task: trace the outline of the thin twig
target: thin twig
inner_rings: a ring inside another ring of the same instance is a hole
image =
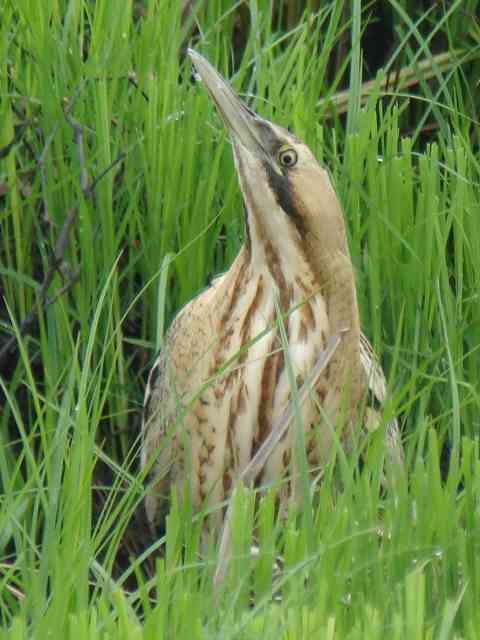
[[[30,311],[20,324],[17,334],[11,336],[0,350],[0,368],[17,342],[17,338],[28,333],[36,321],[41,310],[45,310],[76,283],[80,276],[80,266],[53,296],[47,297],[48,292],[57,270],[63,278],[63,273],[60,269],[69,244],[70,232],[76,221],[78,213],[78,205],[70,209],[59,233],[54,249],[50,255],[46,272],[43,280],[38,289],[37,306]],[[74,131],[75,142],[77,149],[80,168],[80,183],[82,192],[86,198],[93,199],[95,190],[101,179],[111,170],[126,157],[126,152],[121,152],[113,162],[97,176],[94,180],[90,181],[86,167],[84,141],[84,127],[69,113],[76,97],[74,97],[69,109],[65,111],[65,118],[72,127]],[[57,125],[47,139],[41,153],[37,158],[42,175],[42,193],[44,210],[48,217],[48,205],[46,201],[46,190],[44,170],[44,165],[46,156],[59,125]]]
[[[93,193],[95,190],[97,185],[103,178],[107,174],[118,164],[126,158],[127,154],[126,152],[122,151],[118,155],[105,169],[101,171],[99,175],[92,180],[88,189],[88,193]]]
[[[46,273],[42,283],[38,290],[38,303],[36,308],[30,311],[20,324],[18,332],[20,336],[25,335],[35,323],[40,308],[44,309],[54,301],[52,300],[48,303],[47,293],[55,274],[63,260],[66,249],[68,245],[69,233],[76,219],[77,213],[77,209],[72,209],[67,216],[59,235],[54,249],[50,257]],[[0,367],[3,363],[3,360],[9,355],[10,351],[17,341],[17,335],[12,335],[0,351]],[[71,276],[68,280],[66,290],[73,285],[73,280]],[[78,279],[78,274],[75,280]]]
[[[218,591],[226,576],[231,555],[231,529],[235,496],[241,484],[251,486],[289,427],[295,411],[293,399],[287,407],[255,455],[242,472],[236,482],[230,498],[220,540],[219,558],[213,580],[215,590]],[[318,358],[313,368],[298,393],[298,405],[302,406],[305,401],[315,387],[321,375],[329,364],[341,341],[342,334],[337,334],[329,339],[325,349]]]
[[[86,169],[84,145],[83,130],[83,126],[75,119],[73,117],[70,112],[71,106],[70,109],[65,110],[64,114],[67,121],[70,124],[74,131],[75,143],[77,147],[80,169],[80,184],[82,191],[85,195],[90,196],[91,192],[89,188],[88,174]]]
[[[127,75],[128,82],[134,86],[136,90],[140,92],[144,99],[148,102],[149,102],[149,97],[145,91],[140,88],[138,83],[136,74],[134,71],[130,71]]]
[[[45,163],[46,156],[50,146],[59,127],[59,123],[57,122],[54,127],[52,131],[46,140],[43,148],[40,154],[37,159],[38,165],[40,169],[41,181],[41,185],[43,208],[43,216],[46,222],[50,222],[49,209],[47,197]]]
[[[25,138],[23,138],[22,143],[27,150],[32,160],[36,160],[37,156],[30,142]],[[13,101],[11,104],[11,108],[21,123],[24,121],[25,115],[17,107]],[[36,118],[33,118],[27,123],[32,127],[36,122]]]
[[[394,72],[396,91],[403,90],[419,83],[421,79],[427,80],[434,76],[437,70],[443,71],[449,68],[453,63],[451,52],[437,54],[430,59],[423,60],[414,65],[402,67],[399,71]],[[369,96],[374,90],[378,90],[381,95],[388,91],[392,73],[389,73],[380,83],[375,79],[364,82],[361,86],[361,97],[362,103],[366,102]],[[347,111],[348,103],[349,89],[339,92],[328,98],[324,98],[318,101],[317,106],[332,105],[336,106],[336,113],[340,114]]]
[[[25,131],[31,123],[27,121],[23,121],[14,128],[14,134],[12,140],[8,143],[4,147],[0,148],[0,159],[7,157],[14,147],[14,146],[20,142]]]

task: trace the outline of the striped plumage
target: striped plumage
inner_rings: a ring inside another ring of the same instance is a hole
[[[246,242],[229,270],[179,312],[168,333],[163,348],[151,372],[145,396],[143,431],[142,465],[153,464],[151,475],[156,480],[146,499],[147,516],[153,524],[162,517],[172,484],[181,495],[188,484],[195,509],[205,503],[216,504],[228,497],[232,484],[285,410],[292,394],[277,323],[280,308],[288,342],[288,355],[299,386],[333,335],[342,333],[341,343],[315,388],[316,394],[302,404],[307,459],[314,470],[322,467],[330,455],[333,440],[332,427],[342,430],[341,439],[347,444],[353,430],[379,422],[378,408],[385,398],[385,379],[360,328],[353,268],[348,249],[342,211],[326,170],[319,165],[306,145],[289,132],[257,116],[244,106],[217,72],[200,55],[190,51],[193,62],[231,134],[236,165],[246,209]],[[257,482],[262,485],[295,476],[292,435],[289,431],[269,458]],[[399,460],[402,454],[395,420],[388,427],[389,446]],[[281,495],[285,500],[297,494],[294,481],[282,484]],[[375,399],[367,409],[364,401]]]

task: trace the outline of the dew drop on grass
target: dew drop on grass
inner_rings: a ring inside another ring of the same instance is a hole
[[[165,120],[167,122],[176,122],[180,120],[184,115],[184,110],[181,110],[167,116]]]

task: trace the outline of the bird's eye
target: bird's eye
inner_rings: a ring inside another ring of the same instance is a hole
[[[294,166],[297,162],[298,158],[297,154],[295,150],[289,147],[281,148],[278,154],[278,158],[280,165],[286,168],[290,168]]]

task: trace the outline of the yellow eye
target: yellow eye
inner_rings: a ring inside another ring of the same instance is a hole
[[[281,148],[278,154],[278,160],[281,166],[286,167],[284,168],[289,168],[293,167],[297,163],[298,157],[296,152],[293,148],[285,146]]]

